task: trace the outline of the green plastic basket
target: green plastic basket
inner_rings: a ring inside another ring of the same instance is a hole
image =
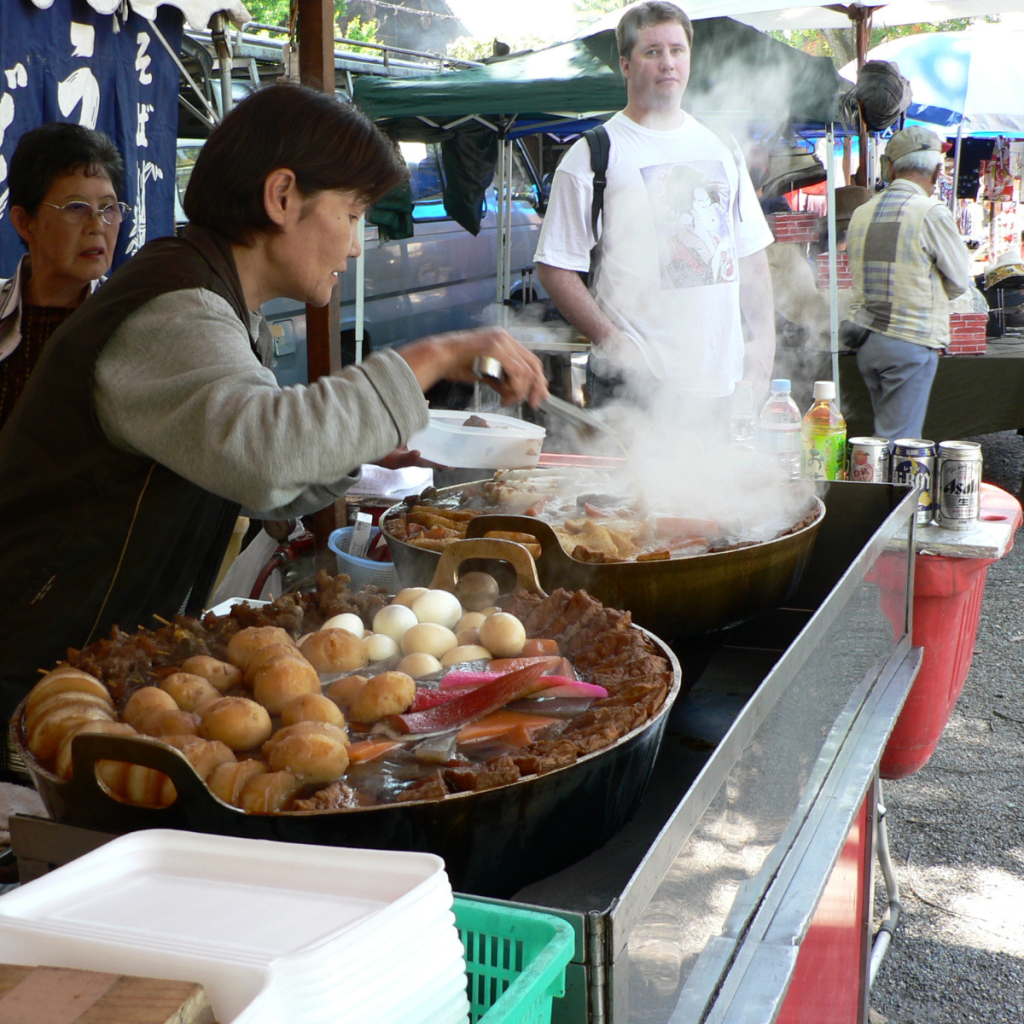
[[[550,1024],[553,999],[565,994],[565,970],[575,950],[575,933],[569,924],[557,917],[498,905],[457,898],[454,903],[456,923],[465,951],[468,981],[467,990],[473,1024]]]

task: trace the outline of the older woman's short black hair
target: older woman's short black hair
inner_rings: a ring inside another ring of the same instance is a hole
[[[683,28],[691,47],[693,40],[693,28],[689,17],[676,5],[665,0],[648,0],[626,11],[616,28],[616,38],[620,57],[630,59],[639,37],[639,31],[650,26],[671,22],[678,22]]]
[[[88,176],[106,176],[111,182],[115,195],[120,199],[124,186],[124,163],[121,155],[109,137],[103,132],[64,122],[49,122],[22,135],[11,158],[9,174],[9,205],[22,207],[30,216],[34,216],[56,178],[81,171]]]
[[[407,169],[394,144],[362,112],[332,96],[290,83],[280,83],[261,89],[238,104],[214,130],[196,159],[182,207],[191,222],[215,231],[236,244],[248,244],[256,234],[278,231],[264,208],[264,184],[268,175],[278,168],[293,170],[299,191],[309,199],[326,190],[351,190],[362,202],[373,203],[406,177]]]

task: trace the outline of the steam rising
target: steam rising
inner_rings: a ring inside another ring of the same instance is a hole
[[[604,432],[583,430],[549,417],[546,424],[557,443],[545,445],[547,449],[615,460],[616,470],[565,475],[558,499],[550,510],[572,507],[582,490],[620,497],[625,506],[640,498],[647,515],[716,520],[730,541],[766,541],[792,526],[806,511],[815,489],[809,481],[792,481],[761,454],[732,444],[722,424],[710,422],[707,402],[682,400],[677,392],[645,390],[644,395],[627,394],[624,399],[589,412],[594,419],[611,430],[614,440]],[[539,306],[506,316],[506,328],[523,343],[540,346],[562,344],[573,334],[564,327],[551,327],[541,322]]]

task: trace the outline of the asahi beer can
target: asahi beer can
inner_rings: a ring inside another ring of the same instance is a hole
[[[847,479],[851,481],[889,483],[890,468],[889,439],[873,437],[855,437],[848,440],[849,465],[847,471]]]
[[[902,484],[920,488],[916,518],[917,523],[924,524],[931,522],[935,512],[935,496],[934,492],[936,460],[936,446],[933,441],[919,439],[904,438],[895,440],[892,455],[892,470],[891,479],[893,484]]]
[[[967,530],[978,521],[980,509],[980,490],[982,471],[982,457],[980,445],[974,442],[948,441],[938,444],[937,497],[936,523],[944,528],[956,530]]]

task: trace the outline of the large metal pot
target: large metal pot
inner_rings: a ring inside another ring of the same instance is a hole
[[[73,740],[73,778],[66,782],[39,766],[24,743],[22,702],[12,720],[12,737],[52,817],[71,824],[118,833],[150,828],[178,828],[192,831],[315,844],[424,851],[442,856],[455,890],[501,898],[588,855],[609,840],[633,816],[647,788],[671,706],[679,693],[682,675],[675,655],[659,638],[646,634],[673,668],[673,684],[661,708],[651,719],[607,748],[582,756],[575,764],[494,789],[452,795],[440,801],[420,801],[349,810],[249,815],[214,798],[182,753],[149,738],[83,734]],[[113,797],[97,780],[95,762],[104,758],[156,768],[171,777],[179,796],[169,808],[153,809],[129,805]],[[473,541],[466,544],[467,553],[514,547],[505,553],[517,563],[527,589],[538,588],[525,549],[509,542]],[[446,573],[457,567],[457,558],[447,559]]]
[[[635,622],[670,642],[680,637],[700,635],[744,622],[779,606],[796,590],[808,561],[826,508],[819,498],[814,498],[820,513],[811,524],[790,535],[734,550],[661,561],[592,564],[578,561],[566,553],[553,530],[546,523],[528,516],[482,515],[470,521],[466,537],[480,537],[490,530],[514,531],[533,535],[539,541],[542,553],[536,565],[541,585],[549,591],[561,586],[569,590],[584,589],[607,606],[629,610]],[[403,586],[428,586],[438,566],[439,554],[396,539],[389,531],[387,522],[402,512],[403,506],[394,506],[380,522]],[[438,491],[440,497],[462,491],[462,485]]]

